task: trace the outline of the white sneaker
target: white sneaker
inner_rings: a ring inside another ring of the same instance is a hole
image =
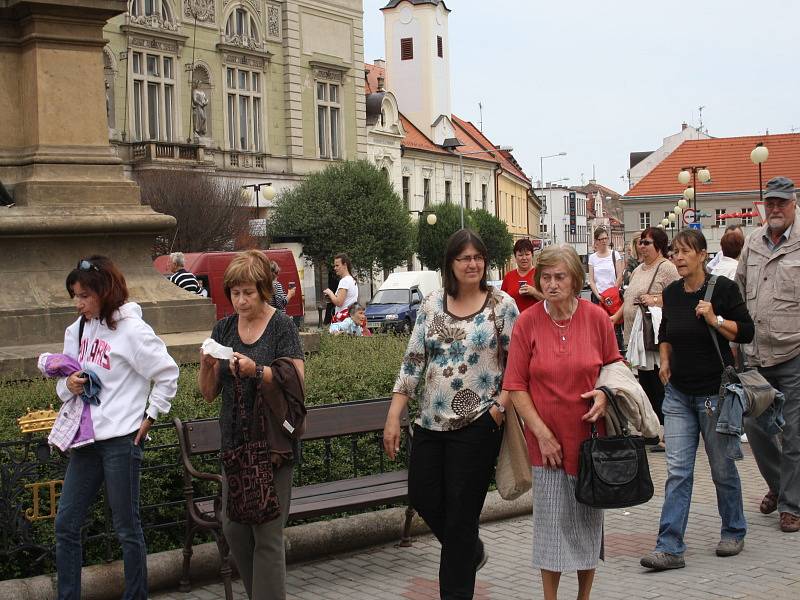
[[[748,439],[746,434],[742,434],[740,439],[742,443],[748,443]]]

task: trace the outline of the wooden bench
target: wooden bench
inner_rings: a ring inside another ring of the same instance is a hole
[[[186,592],[190,591],[189,571],[194,537],[199,532],[210,532],[214,537],[221,559],[220,575],[224,583],[226,600],[232,600],[229,548],[222,531],[220,515],[222,479],[221,475],[203,471],[195,467],[194,461],[204,458],[214,458],[219,455],[221,438],[218,419],[203,419],[184,422],[175,417],[182,463],[184,470],[184,494],[186,501],[186,534],[183,552],[184,558],[180,590]],[[408,500],[408,470],[402,470],[359,476],[354,453],[353,477],[293,487],[289,517],[296,519],[309,518],[363,509]],[[313,407],[308,410],[305,431],[300,441],[326,440],[326,444],[333,438],[382,431],[390,403],[390,397]],[[407,507],[400,546],[410,546],[410,528],[414,509]],[[210,496],[196,497],[195,483],[199,481],[211,481],[215,492]],[[408,432],[409,424],[407,411],[403,412],[400,425]]]

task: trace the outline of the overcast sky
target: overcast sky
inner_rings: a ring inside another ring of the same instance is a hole
[[[515,157],[534,181],[539,179],[540,156],[566,151],[568,156],[544,160],[544,177],[549,181],[569,176],[569,186],[590,180],[594,165],[597,181],[622,193],[627,190],[626,172],[630,151],[655,150],[665,137],[680,130],[682,121],[698,126],[701,104],[703,124],[714,137],[800,131],[800,0],[671,0],[664,2],[637,0],[444,0],[451,11],[449,21],[453,113],[479,126],[479,102],[483,103],[483,130],[494,143],[513,146]],[[364,0],[365,61],[384,57],[383,18],[380,9],[388,0]]]

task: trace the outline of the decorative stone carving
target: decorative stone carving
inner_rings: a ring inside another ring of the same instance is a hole
[[[256,39],[251,37],[240,35],[234,35],[232,36],[224,35],[224,43],[246,49],[258,51],[261,50],[263,45]]]
[[[216,10],[215,5],[215,0],[184,0],[184,16],[196,20],[201,23],[214,23]]]
[[[266,59],[255,57],[232,53],[226,53],[223,58],[226,64],[239,65],[264,70],[266,66]]]
[[[313,71],[315,79],[320,79],[334,82],[339,83],[343,83],[343,73],[340,71],[331,68],[315,67]]]
[[[174,32],[178,30],[178,25],[176,23],[165,20],[159,14],[135,16],[131,15],[129,17],[130,23],[136,25],[152,29],[157,29]]]
[[[139,48],[150,49],[173,53],[174,54],[178,54],[179,48],[177,43],[175,42],[150,38],[134,37],[130,37],[130,46]]]
[[[267,4],[267,34],[270,38],[277,39],[281,39],[281,18],[280,7],[272,4]]]

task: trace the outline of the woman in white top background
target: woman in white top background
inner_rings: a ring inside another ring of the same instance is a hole
[[[593,294],[593,302],[599,303],[602,293],[612,287],[621,287],[625,267],[623,256],[609,247],[610,238],[608,231],[603,227],[598,227],[594,232],[594,246],[595,252],[588,258],[589,268],[589,284]]]
[[[744,245],[744,235],[741,228],[733,228],[726,231],[720,240],[721,251],[717,260],[714,266],[709,265],[709,271],[712,275],[723,276],[734,281],[739,262],[738,260]]]
[[[343,252],[334,256],[334,270],[336,274],[340,279],[337,289],[335,293],[328,287],[322,292],[336,308],[334,317],[332,321],[337,322],[346,318],[347,314],[339,315],[358,299],[358,286],[352,274],[352,263],[348,255]]]

